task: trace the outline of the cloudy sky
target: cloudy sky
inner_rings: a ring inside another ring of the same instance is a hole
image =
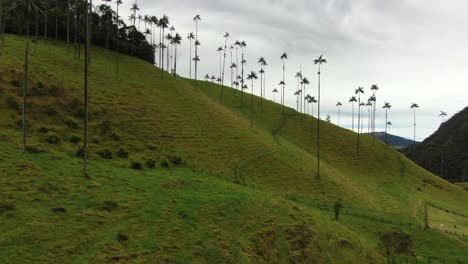
[[[413,121],[410,106],[412,102],[419,103],[417,140],[422,140],[436,130],[441,123],[440,110],[446,111],[450,117],[468,105],[468,17],[466,13],[468,2],[461,0],[275,0],[238,0],[234,1],[220,0],[137,0],[142,15],[169,16],[171,25],[185,38],[178,51],[178,70],[181,75],[189,76],[189,44],[186,38],[187,33],[195,31],[195,24],[192,19],[198,13],[202,19],[199,24],[200,57],[199,76],[210,75],[219,75],[219,60],[216,48],[224,45],[223,33],[229,32],[231,37],[228,41],[245,40],[247,44],[245,69],[257,71],[261,68],[257,63],[259,57],[265,57],[268,64],[266,69],[267,97],[272,98],[271,92],[282,78],[281,53],[286,52],[289,57],[286,63],[286,103],[295,108],[296,100],[293,94],[297,88],[294,76],[302,66],[302,73],[312,82],[305,93],[317,95],[317,71],[313,61],[322,53],[329,62],[322,68],[322,82],[323,118],[329,113],[333,123],[337,122],[336,102],[343,102],[340,125],[351,128],[351,104],[347,102],[359,85],[364,87],[366,100],[370,95],[369,86],[376,84],[381,88],[378,92],[377,130],[384,130],[384,112],[381,107],[384,101],[390,102],[393,106],[389,113],[389,119],[393,125],[389,132],[412,139]],[[124,0],[123,12],[126,18],[130,15],[130,5],[134,0]],[[227,69],[225,84],[230,82],[230,73]],[[231,62],[228,55],[227,65]]]

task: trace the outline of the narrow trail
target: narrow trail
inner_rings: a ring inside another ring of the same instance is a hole
[[[243,166],[248,162],[252,160],[254,160],[261,157],[273,154],[281,150],[282,146],[282,145],[278,138],[277,139],[277,135],[285,125],[290,117],[294,116],[297,113],[292,113],[294,114],[286,115],[288,114],[283,115],[283,119],[277,128],[273,129],[272,134],[272,135],[279,146],[275,149],[271,150],[262,152],[253,156],[247,158],[240,163],[239,164],[236,168],[236,182],[240,183],[240,179],[242,179],[244,185],[246,185],[245,181],[241,175],[240,171],[242,167]]]

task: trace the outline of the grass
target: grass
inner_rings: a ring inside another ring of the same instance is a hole
[[[74,155],[81,145],[76,138],[82,135],[82,62],[67,53],[63,43],[50,41],[47,46],[40,42],[31,58],[31,84],[42,82],[45,87],[30,89],[29,142],[40,154],[20,154],[21,130],[17,123],[20,118],[20,111],[8,107],[7,97],[21,101],[21,88],[11,84],[11,80],[22,80],[23,38],[7,35],[7,46],[0,52],[0,148],[0,223],[7,231],[0,235],[0,261],[5,262],[147,262],[154,260],[171,263],[242,263],[309,262],[312,258],[318,263],[383,263],[385,251],[378,240],[384,230],[402,228],[414,238],[414,252],[420,258],[431,256],[454,263],[463,263],[467,258],[466,238],[448,236],[436,230],[429,231],[369,220],[381,218],[397,223],[423,224],[425,202],[468,215],[467,192],[425,171],[380,141],[373,146],[371,137],[363,136],[360,157],[355,156],[355,133],[322,121],[322,174],[319,180],[316,176],[315,131],[317,119],[310,117],[302,117],[290,108],[282,115],[280,105],[265,100],[262,111],[258,97],[254,97],[253,113],[250,107],[250,95],[244,95],[244,106],[240,102],[240,93],[231,89],[224,89],[224,103],[219,105],[220,86],[207,82],[165,76],[155,67],[132,57],[120,56],[121,68],[118,76],[113,69],[115,53],[109,52],[109,80],[106,88],[104,51],[93,46],[90,76],[91,181],[81,178],[81,160]],[[337,199],[343,199],[344,210],[368,217],[362,218],[346,215],[339,222],[331,221],[330,212],[317,209],[317,203],[330,208]],[[241,184],[235,183],[237,165],[248,159],[240,169]],[[442,221],[456,221],[462,229],[466,224],[449,215]],[[134,170],[129,167],[134,161],[143,164],[143,170]],[[122,148],[130,154],[128,158],[117,157],[116,153]],[[54,145],[47,141],[52,134],[61,141]],[[113,154],[110,160],[99,156],[104,150]],[[275,149],[279,151],[253,159],[249,158]],[[175,156],[183,160],[182,166],[171,162]],[[147,167],[148,160],[156,161],[156,169]],[[128,241],[118,241],[118,234],[126,236]],[[169,169],[160,165],[168,160]],[[254,127],[250,128],[252,112]]]

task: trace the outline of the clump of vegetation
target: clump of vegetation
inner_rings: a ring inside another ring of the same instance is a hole
[[[100,150],[97,154],[101,157],[105,159],[111,159],[113,158],[113,154],[110,150],[106,149],[102,149],[104,150]]]
[[[77,135],[75,134],[71,134],[69,138],[69,141],[72,143],[77,144],[81,142],[81,138]]]
[[[93,136],[91,140],[92,142],[96,144],[100,144],[101,142],[100,138],[97,136]]]
[[[99,128],[101,132],[101,133],[106,134],[110,132],[111,130],[111,125],[110,121],[106,120],[104,121],[103,121],[99,124]]]
[[[395,263],[395,258],[399,255],[410,255],[412,250],[413,242],[412,237],[408,234],[401,230],[392,231],[384,233],[380,236],[381,242],[386,251],[386,256],[390,263]]]
[[[49,134],[51,135],[47,135],[45,139],[48,143],[53,144],[59,144],[60,142],[60,138],[57,136],[53,134]]]
[[[49,116],[55,116],[57,114],[57,110],[55,106],[51,105],[48,105],[46,109],[46,114]]]
[[[121,242],[126,241],[128,240],[128,236],[124,234],[119,234],[121,233],[117,234],[117,241]]]
[[[51,211],[55,213],[66,213],[66,209],[62,207],[55,207],[57,208],[52,208]]]
[[[84,156],[84,149],[85,148],[81,147],[76,151],[75,156],[76,156],[80,158],[83,158]]]
[[[131,163],[131,168],[137,170],[141,170],[142,168],[143,167],[141,162],[135,161]]]
[[[174,156],[169,157],[170,160],[173,164],[178,165],[182,165],[183,163],[183,161],[181,157],[177,155],[172,155]]]
[[[49,129],[45,127],[40,127],[38,130],[38,132],[45,134],[47,134],[49,131]]]
[[[343,206],[341,199],[337,200],[339,201],[336,201],[333,208],[334,208],[335,216],[335,220],[338,221],[339,215]]]
[[[150,159],[146,161],[146,166],[149,168],[155,168],[156,166],[156,161],[152,159]]]
[[[157,145],[153,143],[149,143],[147,146],[148,149],[151,150],[157,150],[158,148],[158,146]]]
[[[6,99],[6,103],[8,107],[9,108],[15,110],[19,110],[19,105],[16,99],[12,96],[8,96]]]
[[[46,88],[45,87],[44,82],[43,84],[40,80],[39,82],[36,83],[36,87],[40,89]]]
[[[117,132],[113,131],[110,136],[110,138],[116,141],[119,141],[120,140],[120,136]]]
[[[128,158],[129,154],[130,153],[123,148],[121,148],[116,152],[116,156],[120,158]]]
[[[18,80],[11,80],[9,83],[14,86],[16,87],[20,87],[22,84],[22,82]]]
[[[55,85],[51,85],[49,89],[48,90],[48,94],[51,96],[58,97],[62,97],[64,94],[64,89],[62,88],[60,88]]]
[[[165,168],[168,168],[169,167],[169,163],[166,159],[162,159],[160,162],[160,165]]]
[[[33,154],[37,154],[44,153],[45,151],[37,147],[28,145],[29,146],[26,146],[25,150],[29,153]]]
[[[79,123],[73,118],[69,116],[67,116],[64,121],[65,124],[69,127],[73,129],[79,129],[80,127]]]
[[[117,203],[113,201],[104,201],[102,206],[101,207],[102,210],[109,211],[109,212],[113,211],[118,208],[118,203]]]
[[[4,212],[13,211],[15,210],[15,206],[12,204],[4,203],[0,203],[0,215],[4,213]]]
[[[86,109],[82,106],[79,107],[78,106],[74,112],[75,117],[82,118],[84,118],[86,113],[85,110]]]

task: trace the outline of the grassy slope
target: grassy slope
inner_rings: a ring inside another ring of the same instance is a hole
[[[280,113],[280,106],[269,102],[264,104],[264,112],[255,111],[254,129],[250,129],[249,97],[245,97],[245,105],[242,110],[233,90],[225,89],[225,107],[216,102],[219,86],[204,82],[182,81],[167,77],[161,80],[157,69],[133,58],[122,56],[121,76],[115,75],[113,61],[109,62],[109,81],[107,89],[104,74],[105,62],[100,49],[93,49],[91,71],[91,131],[102,143],[92,143],[92,182],[83,181],[79,176],[80,161],[72,156],[78,147],[65,141],[70,134],[82,132],[67,127],[62,121],[68,116],[76,116],[77,100],[81,93],[81,64],[66,53],[65,47],[59,43],[49,43],[47,48],[40,44],[31,60],[32,82],[42,81],[49,87],[54,85],[65,90],[54,97],[37,89],[31,101],[30,117],[32,144],[46,150],[47,154],[19,156],[20,130],[15,124],[20,118],[16,110],[6,109],[4,97],[0,102],[2,133],[1,182],[3,204],[14,204],[17,210],[0,215],[0,223],[10,231],[0,238],[0,256],[9,260],[34,259],[50,248],[54,249],[45,257],[61,261],[98,260],[126,256],[137,262],[155,258],[181,262],[193,259],[203,262],[216,260],[269,261],[289,256],[321,258],[322,262],[332,262],[344,258],[357,263],[379,261],[377,233],[394,227],[360,219],[344,221],[339,225],[328,221],[329,216],[307,205],[312,202],[331,204],[338,198],[344,199],[345,207],[376,216],[421,223],[422,202],[427,201],[467,214],[466,192],[424,171],[393,150],[378,142],[374,148],[369,137],[363,137],[362,155],[357,159],[354,154],[355,134],[326,123],[322,126],[323,173],[321,181],[315,179],[315,162],[314,119],[308,117],[303,121],[289,108],[284,118]],[[465,258],[466,245],[436,232],[407,229],[416,239],[417,254],[433,255],[455,261]],[[164,170],[160,169],[138,172],[128,169],[129,159],[102,160],[95,153],[103,148],[115,151],[122,146],[130,151],[130,160],[164,159],[173,154],[181,155],[188,166]],[[7,81],[21,78],[22,39],[8,35],[8,46],[1,56],[0,74],[0,92],[4,94],[20,94]],[[248,157],[277,148],[279,152],[249,161],[241,169],[242,181],[255,191],[222,180],[234,181],[236,166]],[[52,146],[44,141],[45,136],[37,131],[39,127],[46,127],[63,140],[61,144]],[[109,132],[101,131],[100,123],[110,120],[110,131],[120,134],[120,140],[113,140]],[[116,201],[119,205],[116,211],[108,212],[102,208],[105,201]],[[121,245],[114,238],[118,232],[128,233],[130,240]],[[49,211],[53,207],[66,207],[67,213],[59,216]],[[45,114],[48,105],[57,105],[55,117]],[[300,248],[306,238],[298,233],[314,234],[311,241]],[[42,247],[31,247],[34,240],[46,241]],[[57,240],[52,240],[54,232],[64,234]],[[272,130],[277,130],[278,143],[272,135]],[[439,248],[450,245],[448,253]],[[158,146],[156,151],[147,146]],[[58,161],[64,165],[54,167]],[[334,256],[338,248],[341,255]],[[360,249],[366,254],[356,254]]]

